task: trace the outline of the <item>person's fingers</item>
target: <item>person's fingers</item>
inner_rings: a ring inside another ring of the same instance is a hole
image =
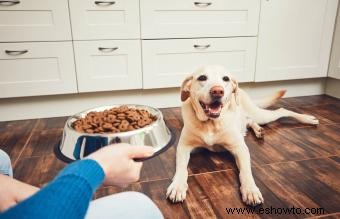
[[[153,147],[147,146],[132,146],[128,147],[128,153],[130,158],[141,158],[148,157],[153,155],[155,151]]]

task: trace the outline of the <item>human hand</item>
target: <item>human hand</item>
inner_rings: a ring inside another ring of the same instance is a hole
[[[0,212],[2,212],[6,210],[20,202],[25,199],[26,199],[31,196],[39,190],[39,188],[30,185],[11,178],[11,177],[6,176],[0,174],[0,195],[1,193],[0,200]]]
[[[135,158],[142,158],[151,156],[154,152],[154,148],[147,146],[133,146],[125,143],[121,143],[104,147],[85,158],[92,159],[98,162],[103,169],[105,174],[104,185],[116,185],[121,187],[125,187],[130,183],[138,181],[140,175],[140,171],[142,166],[142,162],[137,162],[132,159]]]

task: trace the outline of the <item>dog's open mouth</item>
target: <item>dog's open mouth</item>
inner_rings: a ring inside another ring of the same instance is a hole
[[[201,101],[199,101],[201,106],[203,109],[206,115],[211,118],[218,118],[220,115],[223,105],[219,100],[216,100],[209,104],[207,104]]]

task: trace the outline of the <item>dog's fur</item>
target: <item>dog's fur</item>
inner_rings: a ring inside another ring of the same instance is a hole
[[[246,133],[247,127],[251,128],[257,137],[262,137],[262,129],[259,125],[271,122],[283,117],[291,117],[303,123],[317,125],[318,121],[314,116],[299,114],[283,108],[275,110],[269,110],[263,109],[275,103],[275,101],[284,95],[286,91],[280,91],[274,95],[261,101],[256,104],[252,102],[248,95],[238,87],[238,83],[229,72],[220,66],[206,66],[198,70],[183,81],[181,89],[182,109],[182,115],[184,124],[178,144],[176,158],[176,171],[171,184],[167,190],[167,197],[174,202],[183,201],[186,197],[188,172],[187,168],[191,152],[194,148],[203,146],[210,150],[214,150],[214,146],[219,145],[231,152],[234,156],[239,169],[240,187],[243,202],[249,205],[258,205],[264,201],[261,193],[259,189],[256,185],[252,175],[249,151],[244,139]],[[217,90],[217,98],[213,94],[213,89]]]

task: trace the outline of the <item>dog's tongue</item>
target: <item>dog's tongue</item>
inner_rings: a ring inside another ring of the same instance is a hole
[[[212,117],[218,117],[221,109],[222,108],[222,104],[218,102],[215,102],[208,105],[209,104],[205,104],[202,102],[200,103],[205,113]]]
[[[217,106],[214,106],[210,107],[212,106],[208,107],[208,109],[209,113],[212,114],[218,114],[220,111],[221,105]]]

